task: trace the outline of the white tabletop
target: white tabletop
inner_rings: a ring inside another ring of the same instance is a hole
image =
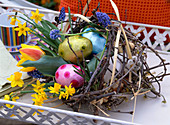
[[[167,102],[166,104],[162,103],[163,99],[162,97],[154,98],[143,98],[143,95],[137,97],[137,102],[135,115],[134,120],[135,123],[138,123],[144,125],[170,125],[170,114],[169,116],[170,110],[170,76],[168,76],[164,78],[164,79],[161,83],[161,92],[165,97]],[[128,121],[132,122],[132,115],[131,115],[124,113],[114,113],[110,112],[111,117],[116,119]],[[126,102],[120,105],[117,110],[124,111],[131,111],[133,110],[134,100],[132,101]],[[153,53],[149,52],[148,53],[148,59],[147,57],[150,66],[154,66],[159,63],[158,59]],[[161,57],[165,59],[167,61],[165,62],[170,62],[170,54],[161,54]],[[156,73],[160,73],[162,71],[160,67],[159,69],[153,71],[156,71]],[[168,71],[166,72],[170,73],[170,66],[168,66]]]
[[[170,76],[167,76],[161,83],[162,92],[160,93],[165,96],[167,103],[165,104],[161,102],[163,101],[162,97],[154,98],[148,98],[144,99],[143,96],[138,96],[137,99],[137,103],[135,115],[134,119],[134,123],[136,123],[144,125],[170,125],[170,114],[169,116],[170,110],[170,86],[169,82],[170,80]],[[132,115],[125,113],[119,113],[107,112],[110,116],[110,118],[112,118],[120,120],[132,122]],[[129,99],[129,102],[125,102],[118,106],[116,110],[119,110],[123,112],[133,111],[133,108],[134,100],[130,101]],[[148,58],[149,64],[152,66],[156,66],[154,65],[159,64],[158,58],[152,53],[150,52],[148,52]],[[30,95],[32,94],[28,94],[23,96],[22,96],[19,101],[22,102],[28,103],[32,103],[31,97]],[[170,62],[170,54],[161,54],[161,58],[162,56],[165,60],[166,58],[166,62]],[[62,102],[59,102],[55,101],[55,103],[50,103],[44,105],[50,107],[51,107],[61,103]],[[59,107],[60,109],[71,110],[73,109],[71,109],[64,105],[64,106]],[[156,73],[160,73],[163,70],[159,70],[162,68],[156,70],[155,69]],[[83,111],[86,112],[87,112],[87,107],[85,107]],[[170,72],[170,66],[168,66],[168,72]]]

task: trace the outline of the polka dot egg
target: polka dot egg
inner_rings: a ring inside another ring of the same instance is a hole
[[[79,70],[80,70],[82,69],[78,66],[73,64],[65,64],[61,66],[60,66],[57,70],[55,74],[55,78],[57,82],[58,83],[62,85],[63,88],[65,85],[68,86],[72,83],[72,87],[73,87],[77,88],[82,86],[84,83],[84,78],[79,75],[74,71],[77,70],[73,67],[75,67]]]

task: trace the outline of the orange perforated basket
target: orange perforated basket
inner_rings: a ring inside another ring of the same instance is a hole
[[[126,21],[140,23],[155,25],[164,26],[170,27],[170,2],[167,1],[169,0],[113,0],[117,6],[119,10],[121,20],[124,21]],[[110,0],[101,0],[97,1],[95,0],[91,0],[89,7],[89,11],[88,16],[90,16],[93,9],[97,7],[99,1],[100,3],[100,7],[101,11],[106,13],[110,13],[114,12],[114,11],[111,5]],[[77,1],[79,0],[61,0],[60,7],[61,10],[61,7],[69,8],[67,7],[69,6],[71,10],[71,13],[77,13],[81,11],[78,11],[78,5],[80,9],[81,8],[81,4]],[[82,2],[83,8],[86,4],[86,1],[88,0],[81,0]]]

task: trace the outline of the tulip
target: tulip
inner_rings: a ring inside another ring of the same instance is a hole
[[[29,60],[34,61],[39,60],[44,54],[45,56],[45,52],[38,46],[32,46],[24,44],[21,44],[21,47],[23,47],[19,50],[23,58]]]
[[[23,47],[19,50],[21,54],[21,59],[18,63],[17,65],[18,67],[22,67],[24,68],[20,70],[24,72],[29,72],[34,70],[37,68],[33,67],[25,67],[21,66],[22,63],[28,60],[34,61],[39,60],[44,54],[45,56],[45,52],[38,46],[32,46],[24,44],[21,44],[21,47]]]

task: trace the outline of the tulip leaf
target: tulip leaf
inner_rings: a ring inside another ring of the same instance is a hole
[[[44,19],[43,21],[42,19],[41,24],[49,33],[51,29],[50,28],[46,23]]]
[[[44,47],[42,48],[49,52],[55,57],[57,54],[50,49],[42,43],[39,41],[37,41],[38,44],[42,47]]]
[[[71,21],[72,20],[71,17],[70,7],[68,7],[69,20],[71,32],[73,34]]]
[[[50,29],[55,29],[59,30],[58,27],[57,27],[53,24],[50,22],[46,20],[43,20],[52,28]]]
[[[28,60],[21,64],[21,66],[26,67],[34,67],[38,69],[43,75],[50,76],[55,76],[55,73],[56,71],[61,65],[66,64],[67,64],[67,62],[63,60],[63,58],[59,56],[55,57],[46,55],[40,58],[40,59],[36,61],[32,61]]]

